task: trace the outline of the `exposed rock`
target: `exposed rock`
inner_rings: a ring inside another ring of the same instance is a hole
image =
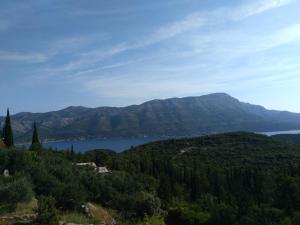
[[[91,217],[95,218],[101,221],[103,223],[100,225],[116,225],[116,221],[114,219],[109,213],[108,211],[107,211],[103,208],[99,206],[95,206],[95,205],[91,203],[87,203],[86,206],[88,213]]]
[[[10,175],[9,170],[7,169],[5,169],[3,173],[4,178],[5,177],[9,177]]]

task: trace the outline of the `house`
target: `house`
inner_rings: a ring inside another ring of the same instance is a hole
[[[110,171],[105,167],[97,167],[97,169],[96,169],[98,173],[107,173]]]
[[[97,168],[97,165],[93,162],[89,162],[85,163],[76,163],[77,166],[90,166],[94,168]]]
[[[105,167],[99,167],[93,162],[89,162],[85,163],[76,163],[76,166],[89,166],[93,168],[94,168],[95,171],[102,174],[103,173],[109,173],[109,170]]]

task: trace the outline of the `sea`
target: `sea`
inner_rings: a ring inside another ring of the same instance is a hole
[[[98,139],[94,139],[67,141],[52,141],[50,142],[42,143],[44,148],[46,148],[56,150],[69,150],[73,147],[74,151],[79,152],[85,152],[87,151],[99,149],[103,149],[112,150],[116,152],[121,152],[130,148],[156,141],[168,139],[169,138],[157,137],[142,137],[140,138],[112,138]],[[27,144],[20,144],[19,147],[29,147],[29,145]]]
[[[131,147],[135,147],[141,145],[156,141],[170,139],[166,137],[144,137],[140,138],[118,138],[96,139],[81,140],[71,141],[59,141],[43,143],[44,148],[50,148],[54,150],[70,150],[73,144],[74,151],[79,152],[84,152],[97,149],[107,149],[112,150],[116,152],[121,152],[131,148]],[[265,132],[259,132],[262,134],[269,136],[280,134],[300,134],[300,130],[292,130],[288,131]],[[24,145],[24,147],[28,147],[28,145]]]

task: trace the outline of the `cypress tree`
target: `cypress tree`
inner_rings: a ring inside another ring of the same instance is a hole
[[[32,144],[40,143],[37,129],[36,122],[34,122],[33,129]]]
[[[3,140],[5,144],[8,148],[10,148],[14,146],[14,140],[12,128],[11,124],[10,113],[8,108],[7,111],[7,115],[6,117],[4,126],[3,131]]]
[[[71,145],[70,158],[72,160],[74,160],[75,156],[74,148],[73,144]]]
[[[34,122],[33,127],[33,131],[32,142],[31,149],[34,150],[40,149],[42,146],[39,140],[39,137],[37,127],[36,122]]]

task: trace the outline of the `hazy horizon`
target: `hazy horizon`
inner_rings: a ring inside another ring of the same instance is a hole
[[[0,87],[2,95],[9,96],[1,98],[0,115],[4,114],[8,106],[13,114],[20,112],[44,112],[57,110],[70,106],[96,107],[101,106],[126,106],[140,103],[154,99],[163,99],[177,97],[198,96],[211,93],[224,92],[244,102],[263,106],[269,109],[300,112],[299,72],[300,68],[300,27],[299,0],[247,0],[213,1],[205,0],[200,2],[196,0],[148,1],[135,1],[127,2],[118,0],[106,1],[73,2],[68,0],[42,1],[24,1],[0,1]]]

